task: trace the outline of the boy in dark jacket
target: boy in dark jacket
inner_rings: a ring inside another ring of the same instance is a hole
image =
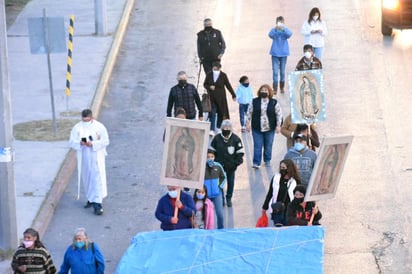
[[[288,225],[310,226],[315,225],[319,225],[319,221],[322,217],[321,213],[316,205],[316,203],[311,201],[305,202],[304,197],[306,193],[306,187],[303,185],[297,185],[293,191],[294,195],[294,199],[288,204],[287,211],[287,219]],[[314,215],[312,220],[312,214]]]

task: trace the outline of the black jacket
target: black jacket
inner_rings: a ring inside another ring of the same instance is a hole
[[[306,202],[306,205],[304,209],[300,204],[299,204],[293,201],[288,204],[287,211],[287,221],[288,225],[295,225],[306,226],[310,220],[312,214],[312,210],[316,203],[312,202]],[[319,225],[319,220],[321,219],[322,215],[320,211],[318,211],[318,212],[314,217],[312,225]]]
[[[226,46],[224,39],[221,32],[218,30],[213,28],[207,31],[203,30],[197,33],[197,43],[198,57],[202,60],[217,60],[218,55],[223,54],[225,50]]]
[[[232,132],[229,139],[225,140],[221,134],[216,135],[213,139],[211,143],[211,147],[215,150],[215,161],[220,163],[226,171],[235,171],[239,165],[243,163],[244,148],[241,139],[237,135]]]

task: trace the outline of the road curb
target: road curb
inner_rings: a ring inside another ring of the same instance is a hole
[[[69,150],[51,187],[36,216],[32,226],[34,228],[43,236],[52,218],[59,201],[68,184],[77,164],[76,153],[74,150]],[[114,67],[115,63],[129,20],[131,12],[134,6],[135,0],[128,0],[125,5],[121,19],[117,27],[116,32],[99,81],[92,101],[91,108],[95,117],[98,117],[105,93],[107,89],[109,80]]]

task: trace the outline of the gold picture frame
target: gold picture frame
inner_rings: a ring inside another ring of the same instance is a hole
[[[201,188],[204,183],[204,178],[207,154],[207,150],[209,145],[209,133],[210,123],[202,121],[174,118],[168,117],[166,120],[166,126],[164,147],[160,183],[163,185],[169,185],[192,188]]]
[[[327,137],[322,140],[320,149],[309,183],[305,197],[305,201],[313,201],[329,199],[335,197],[346,159],[347,159],[352,142],[354,136],[343,136],[339,137]]]

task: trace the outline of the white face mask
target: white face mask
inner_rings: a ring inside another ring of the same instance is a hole
[[[316,21],[318,20],[319,16],[315,16],[317,15],[313,16],[313,20]]]
[[[87,126],[91,125],[92,121],[87,121],[89,122],[83,121],[82,120],[82,124],[85,126]]]
[[[280,27],[284,26],[283,25],[283,23],[281,22],[277,22],[277,26]]]
[[[312,53],[308,51],[307,50],[304,54],[305,58],[310,59],[312,57]]]
[[[25,247],[26,248],[30,248],[32,245],[33,247],[34,241],[23,241],[23,243]]]
[[[171,190],[173,191],[168,191],[168,195],[172,198],[176,198],[178,193],[177,190]]]

